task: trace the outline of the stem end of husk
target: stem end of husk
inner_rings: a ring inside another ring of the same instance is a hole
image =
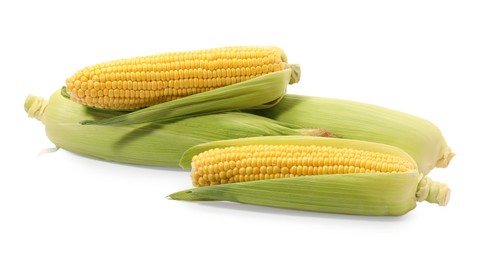
[[[27,113],[29,118],[35,118],[40,121],[42,121],[42,116],[43,118],[44,111],[48,104],[48,101],[40,97],[29,94],[26,99],[24,103],[24,109]]]
[[[425,176],[420,182],[417,189],[416,196],[418,201],[422,201],[426,200],[428,202],[437,204],[440,206],[446,206],[450,200],[451,190],[447,184],[434,181],[430,177]]]
[[[455,155],[451,150],[451,148],[450,147],[446,147],[443,149],[442,156],[436,163],[436,167],[441,168],[446,168],[449,164],[451,160]]]

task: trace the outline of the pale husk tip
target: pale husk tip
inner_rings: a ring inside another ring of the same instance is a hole
[[[446,168],[449,164],[452,159],[455,155],[452,151],[450,147],[446,147],[443,149],[442,156],[436,163],[436,167],[441,168]]]

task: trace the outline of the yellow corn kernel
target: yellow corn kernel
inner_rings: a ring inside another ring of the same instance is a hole
[[[265,180],[277,178],[297,177],[311,175],[334,174],[345,174],[365,172],[382,173],[403,173],[417,168],[413,162],[395,155],[348,148],[339,148],[328,146],[319,146],[313,145],[309,146],[288,144],[284,145],[259,145],[253,145],[235,146],[211,149],[194,156],[191,174],[194,186],[216,185],[219,181],[211,178],[213,166],[222,164],[225,171],[230,171],[234,175],[218,175],[227,184],[232,176],[234,181]],[[247,162],[258,162],[252,165]],[[291,167],[286,166],[291,161]]]
[[[101,63],[84,68],[66,80],[66,87],[71,99],[81,104],[103,109],[126,110],[132,110],[149,106],[236,83],[254,78],[269,73],[279,71],[285,68],[286,57],[282,50],[276,47],[229,47],[208,49],[196,51],[164,53],[151,56],[138,57]],[[93,102],[101,100],[104,102]]]

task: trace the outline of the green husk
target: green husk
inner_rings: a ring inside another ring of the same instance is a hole
[[[403,215],[416,207],[416,202],[424,200],[441,205],[446,205],[450,197],[450,191],[445,184],[435,182],[414,170],[403,173],[370,173],[336,174],[254,181],[208,186],[181,191],[172,194],[167,197],[176,200],[196,201],[211,200],[228,201],[249,204],[298,210],[348,214],[369,215]],[[209,149],[240,145],[261,144],[280,144],[319,145],[352,148],[395,155],[415,163],[412,157],[399,148],[387,145],[356,140],[325,138],[319,138],[287,136],[283,137],[259,137],[218,141],[201,144],[191,148],[185,152],[180,162],[181,166],[185,168],[190,165],[190,161],[193,156]]]
[[[93,120],[84,120],[79,123],[86,125],[114,125],[118,126],[143,123],[160,122],[165,122],[169,120],[185,118],[198,115],[236,110],[241,109],[255,109],[266,108],[275,105],[284,95],[286,91],[286,87],[293,75],[293,69],[286,69],[281,71],[271,73],[249,80],[213,90],[193,95],[167,102],[155,105],[129,113],[107,119]]]
[[[201,187],[168,195],[171,198],[177,200],[219,200],[273,207],[310,211],[366,215],[402,215],[416,207],[415,193],[419,177],[416,171],[403,174],[341,174],[322,176],[314,176],[257,181]]]
[[[60,90],[51,95],[49,102],[39,97],[30,96],[26,99],[25,108],[30,117],[35,117],[43,122],[48,137],[56,146],[75,153],[111,161],[144,165],[167,166],[177,166],[184,151],[192,146],[206,142],[224,139],[230,139],[254,136],[279,135],[330,135],[323,130],[311,129],[304,129],[251,114],[231,112],[193,117],[180,120],[174,120],[163,123],[154,123],[112,127],[111,126],[81,125],[77,122],[84,120],[103,120],[126,114],[126,112],[90,108],[76,103],[63,96]]]
[[[337,99],[295,95],[287,94],[277,105],[267,109],[248,111],[252,113],[270,118],[282,122],[294,124],[302,127],[327,129],[337,137],[383,143],[401,148],[413,157],[417,163],[420,172],[426,174],[435,167],[446,167],[454,155],[448,146],[439,128],[432,123],[424,119],[408,114],[378,106],[364,103]]]

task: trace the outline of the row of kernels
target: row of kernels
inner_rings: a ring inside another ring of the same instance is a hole
[[[206,70],[201,68],[193,69],[172,70],[160,71],[133,71],[107,72],[93,71],[86,75],[75,75],[67,79],[66,82],[73,82],[77,80],[81,82],[87,82],[92,80],[94,82],[103,82],[116,80],[127,81],[125,80],[140,81],[159,81],[185,79],[205,79],[222,78],[241,77],[245,80],[258,76],[272,72],[277,71],[275,68],[280,66],[266,65],[247,68],[219,69],[215,70]]]
[[[262,173],[263,174],[282,173],[284,174],[289,173],[297,175],[329,174],[338,173],[342,173],[375,172],[398,172],[402,170],[406,171],[406,168],[400,168],[393,165],[383,165],[375,166],[375,168],[362,168],[357,166],[341,165],[308,166],[298,165],[294,165],[290,167],[274,165],[274,166],[269,165],[240,167],[231,168],[231,167],[224,168],[223,165],[216,165],[207,165],[199,167],[196,167],[198,173],[202,175],[207,174],[233,173],[242,175],[246,175]]]
[[[367,169],[351,166],[335,165],[337,166],[321,166],[317,167],[307,166],[293,166],[289,169],[288,167],[268,166],[240,168],[231,169],[217,173],[214,172],[204,173],[203,170],[192,173],[192,178],[196,184],[203,186],[209,183],[213,185],[215,183],[228,183],[244,181],[262,180],[266,179],[290,177],[305,176],[315,175],[334,174],[361,173],[375,173],[386,172],[373,169]],[[387,171],[393,173],[400,172],[396,169],[393,171]],[[399,169],[403,171],[407,169]]]
[[[210,165],[216,169],[221,168],[222,164],[225,171],[226,169],[231,168],[259,167],[263,165],[268,165],[284,167],[292,167],[293,165],[310,166],[336,165],[351,166],[368,169],[377,169],[380,171],[385,171],[385,169],[389,169],[400,168],[400,164],[405,167],[407,166],[404,162],[400,163],[386,162],[372,160],[372,158],[344,158],[322,157],[301,157],[297,158],[277,157],[248,157],[241,153],[240,156],[232,155],[219,155],[211,154],[206,157],[198,158],[195,162],[205,166]]]
[[[195,172],[192,176],[194,185],[199,186],[229,183],[238,182],[260,180],[264,180],[276,178],[285,178],[305,176],[315,175],[332,174],[359,173],[377,173],[380,171],[364,169],[358,167],[348,166],[325,166],[321,167],[301,166],[294,166],[289,169],[287,167],[279,168],[277,166],[273,167],[266,167],[264,166],[259,169],[257,168],[251,169],[250,167],[246,169],[237,169],[225,171],[218,173],[200,174]]]
[[[95,104],[99,107],[103,108],[104,107],[110,107],[120,109],[124,109],[127,105],[146,104],[154,104],[157,102],[154,100],[142,99],[138,100],[130,99],[124,99],[104,97],[91,97],[87,96],[82,102],[82,104],[90,106],[92,106]]]
[[[123,109],[127,109],[127,107],[131,107],[132,105],[143,104],[153,105],[161,102],[165,102],[177,99],[178,97],[168,96],[161,99],[156,99],[140,98],[136,99],[130,98],[117,98],[105,96],[101,97],[96,97],[86,96],[82,99],[79,99],[76,101],[83,105],[94,106],[95,103],[97,107],[102,108]]]
[[[196,69],[200,68],[206,70],[230,69],[243,68],[251,68],[267,66],[274,66],[266,68],[273,68],[279,70],[283,68],[284,64],[281,60],[269,57],[263,57],[265,58],[249,59],[224,59],[211,61],[205,60],[187,60],[168,62],[154,58],[154,61],[146,61],[138,59],[132,59],[130,63],[114,61],[102,63],[91,66],[85,67],[83,73],[85,73],[85,71],[106,73],[115,72],[125,72],[148,71],[166,71],[173,70]],[[89,74],[83,74],[86,76]]]
[[[76,81],[73,83],[68,82],[67,87],[69,91],[74,89],[89,90],[119,89],[126,90],[160,90],[178,92],[183,91],[189,94],[191,90],[194,93],[198,93],[210,90],[222,86],[227,83],[232,84],[245,80],[239,77],[233,77],[231,78],[214,79],[204,80],[190,79],[184,80],[156,81],[148,82],[144,81],[140,82],[132,81],[110,81],[103,83],[94,82],[90,81],[89,83]],[[165,95],[167,94],[161,93]]]
[[[86,96],[94,97],[127,98],[149,98],[162,100],[166,97],[182,97],[211,90],[214,88],[189,88],[179,89],[167,88],[159,90],[140,90],[118,89],[110,89],[106,88],[101,90],[97,90],[93,89],[87,90],[73,88],[69,90],[73,95],[82,98]]]
[[[285,166],[287,165],[291,166],[292,164],[301,165],[316,166],[325,164],[326,165],[338,164],[349,165],[358,164],[362,159],[346,158],[339,158],[315,156],[313,157],[309,156],[305,157],[284,157],[274,155],[275,151],[264,153],[252,154],[242,151],[238,153],[234,152],[230,153],[208,152],[204,158],[208,158],[201,163],[206,164],[212,164],[221,160],[223,161],[227,160],[236,161],[236,167],[257,166],[268,164]]]
[[[191,79],[169,80],[161,81],[147,81],[125,80],[119,80],[99,82],[88,80],[84,82],[78,80],[66,82],[69,90],[75,87],[83,90],[90,89],[118,88],[129,89],[135,89],[154,90],[164,88],[177,88],[181,89],[188,88],[202,88],[206,87],[211,88],[216,88],[237,83],[240,82],[245,81],[258,76],[247,76],[227,77],[207,79],[201,79],[197,78]]]
[[[269,57],[273,56],[273,59],[281,59],[281,54],[279,50],[274,50],[258,48],[258,49],[247,50],[231,48],[232,49],[213,49],[205,51],[175,52],[162,53],[157,55],[138,57],[138,59],[142,60],[151,61],[150,58],[159,58],[160,61],[165,62],[172,62],[182,60],[191,59],[214,60],[225,59],[229,58],[246,59],[251,59],[258,58]]]

